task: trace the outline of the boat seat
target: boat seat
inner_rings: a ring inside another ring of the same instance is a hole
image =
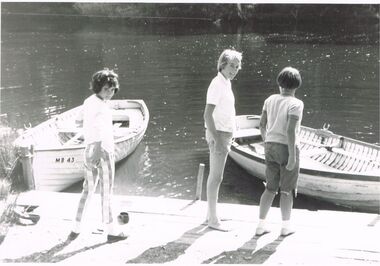
[[[116,121],[129,121],[129,128],[134,128],[139,127],[139,126],[143,120],[143,116],[141,112],[141,110],[136,108],[136,109],[116,110],[113,111],[113,120]]]
[[[260,143],[255,143],[249,144],[249,147],[256,153],[260,155],[265,155],[265,149],[262,142]]]

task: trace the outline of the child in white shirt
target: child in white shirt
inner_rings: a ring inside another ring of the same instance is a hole
[[[218,74],[210,83],[207,93],[206,105],[204,113],[204,117],[206,129],[206,139],[208,143],[210,152],[210,168],[207,183],[207,199],[208,203],[207,220],[208,227],[216,230],[225,231],[229,231],[222,226],[218,217],[216,209],[218,198],[219,189],[223,178],[224,169],[228,153],[231,146],[233,133],[236,129],[235,116],[236,116],[235,105],[235,100],[230,81],[236,76],[241,67],[242,54],[234,50],[227,49],[220,55],[217,66]]]
[[[111,203],[111,199],[113,192],[113,185],[115,172],[114,145],[112,117],[112,111],[108,104],[108,102],[119,89],[118,75],[110,70],[106,69],[97,72],[93,75],[90,84],[90,88],[94,93],[85,100],[83,104],[83,129],[86,148],[85,149],[85,158],[83,191],[81,196],[73,229],[69,236],[71,240],[75,239],[79,234],[81,230],[81,222],[87,206],[100,180],[101,187],[102,217],[106,227],[108,241],[112,241],[124,239],[127,237],[118,227],[114,221]]]

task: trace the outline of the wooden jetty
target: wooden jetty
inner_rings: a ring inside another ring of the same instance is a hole
[[[38,223],[33,225],[11,225],[0,247],[0,263],[11,263],[60,262],[78,264],[98,263],[115,264],[153,264],[172,263],[180,265],[193,265],[206,263],[237,264],[288,265],[380,265],[380,223],[379,214],[330,211],[312,211],[297,209],[293,211],[292,220],[297,233],[287,237],[280,237],[281,217],[279,208],[272,208],[268,216],[268,223],[272,232],[260,237],[254,235],[258,219],[258,206],[219,203],[218,208],[221,217],[226,218],[225,224],[232,231],[222,232],[209,229],[203,224],[206,211],[206,202],[156,197],[126,196],[115,196],[114,200],[117,211],[127,211],[130,216],[130,222],[123,226],[130,236],[125,240],[108,244],[105,236],[101,230],[100,196],[96,194],[87,214],[84,229],[77,239],[71,241],[67,239],[80,195],[75,193],[44,192],[31,191],[18,195],[17,206],[39,206],[32,212],[40,216]]]

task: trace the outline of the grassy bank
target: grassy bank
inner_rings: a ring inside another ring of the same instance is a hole
[[[21,181],[19,169],[17,169],[19,165],[16,160],[17,156],[12,144],[18,135],[15,129],[9,128],[6,115],[2,114],[0,117],[0,244],[2,243],[10,227],[14,222],[14,214],[13,209],[14,209],[17,196],[21,189],[20,185]]]
[[[11,173],[13,169],[17,156],[12,144],[18,135],[16,129],[12,129],[9,125],[7,120],[7,116],[3,113],[0,117],[0,180],[4,186],[5,183],[15,184],[16,180],[12,180],[12,176]],[[0,190],[3,192],[3,189]]]

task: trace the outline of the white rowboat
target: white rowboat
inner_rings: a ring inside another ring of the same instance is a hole
[[[317,129],[301,126],[301,131],[299,135],[300,143],[300,174],[298,184],[298,192],[302,194],[344,206],[367,211],[373,211],[379,213],[380,199],[380,146],[337,135],[326,129]],[[265,180],[265,164],[264,147],[259,128],[260,115],[242,115],[236,117],[238,128],[229,156],[238,164],[253,176]]]
[[[60,191],[83,179],[83,165],[84,141],[82,129],[75,121],[79,116],[83,106],[79,106],[52,118],[26,131],[15,140],[14,144],[17,150],[21,151],[24,176],[27,180],[29,188],[33,188],[37,190]],[[115,151],[115,160],[118,162],[125,158],[133,152],[141,141],[147,128],[149,120],[149,111],[143,100],[111,100],[109,103],[112,108],[113,116]],[[26,165],[29,161],[30,166]]]

